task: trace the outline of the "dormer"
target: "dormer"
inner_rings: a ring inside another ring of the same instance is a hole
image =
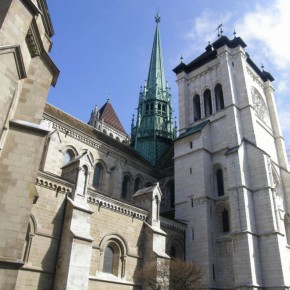
[[[138,190],[133,196],[133,200],[136,205],[141,207],[148,211],[149,213],[148,219],[147,222],[148,224],[155,228],[160,228],[160,206],[162,194],[161,190],[158,182],[152,186],[142,189]]]

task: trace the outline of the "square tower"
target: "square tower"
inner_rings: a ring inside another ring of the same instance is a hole
[[[277,115],[272,84],[273,78],[270,73],[259,69],[245,51],[246,44],[239,36],[231,40],[222,35],[212,45],[208,45],[204,53],[188,64],[180,63],[174,70],[177,76],[179,96],[180,135],[175,142],[175,165],[176,219],[187,221],[188,225],[186,240],[187,259],[201,264],[205,270],[207,287],[237,288],[276,287],[281,290],[290,286],[289,261],[289,171],[285,148]]]

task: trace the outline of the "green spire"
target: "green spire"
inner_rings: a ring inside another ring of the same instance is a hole
[[[163,62],[161,44],[160,40],[159,25],[158,25],[161,19],[158,13],[155,18],[156,26],[155,34],[153,44],[149,69],[147,81],[147,98],[153,98],[160,97],[162,98],[164,96],[158,96],[159,92],[165,92],[165,82]]]
[[[160,17],[158,13],[155,18],[156,26],[147,81],[145,81],[144,87],[141,87],[139,98],[136,126],[132,126],[131,139],[131,145],[145,158],[153,165],[156,165],[156,163],[161,156],[166,150],[170,144],[174,136],[174,130],[172,127],[172,110],[171,97],[168,86],[165,80],[162,53],[159,29]]]

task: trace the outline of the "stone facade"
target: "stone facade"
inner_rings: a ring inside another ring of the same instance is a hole
[[[245,44],[240,38],[230,40],[222,36],[199,57],[188,65],[181,63],[175,70],[179,92],[180,134],[154,166],[132,148],[123,143],[127,137],[116,120],[108,125],[101,119],[92,119],[91,127],[45,102],[49,88],[56,83],[59,71],[48,55],[52,42],[53,29],[45,0],[2,0],[0,7],[0,200],[0,289],[11,289],[144,289],[137,273],[147,262],[157,265],[160,261],[176,257],[198,263],[205,270],[204,284],[206,289],[290,289],[290,250],[289,203],[290,185],[289,168],[275,105],[271,75],[258,69],[244,50]],[[101,127],[95,126],[93,121],[100,122]],[[104,128],[113,135],[103,133]]]
[[[245,52],[245,43],[239,38],[229,39],[222,35],[212,46],[207,47],[205,53],[188,65],[182,63],[175,69],[179,91],[180,128],[181,134],[175,142],[174,154],[175,164],[176,219],[187,219],[186,251],[188,259],[198,262],[206,269],[206,277],[209,287],[218,288],[254,288],[259,287],[281,289],[288,288],[290,284],[289,215],[289,169],[275,105],[272,83],[273,77],[265,71],[260,71]]]

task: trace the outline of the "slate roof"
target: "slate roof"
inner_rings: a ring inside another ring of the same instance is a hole
[[[111,104],[108,100],[101,108],[99,111],[100,115],[99,117],[106,123],[109,125],[125,134],[127,134],[124,129],[120,121]]]
[[[211,122],[208,120],[205,121],[200,123],[186,130],[186,132],[185,132],[180,135],[179,136],[176,140],[178,140],[195,133],[200,131],[209,123]]]
[[[211,46],[210,44],[206,47],[206,51],[188,64],[182,62],[176,67],[172,70],[177,74],[184,72],[189,73],[196,69],[213,60],[217,58],[217,49],[225,45],[226,45],[230,48],[234,48],[240,45],[240,46],[244,48],[247,46],[245,42],[240,37],[236,37],[231,40],[224,36],[220,36]],[[261,71],[256,65],[247,53],[246,54],[248,63],[261,78],[264,81],[271,80],[269,81],[274,81],[273,77],[270,73],[263,70]]]
[[[45,107],[44,113],[77,130],[82,132],[90,137],[97,139],[106,144],[126,154],[135,159],[144,163],[144,165],[151,167],[153,169],[152,165],[135,150],[128,145],[124,144],[109,136],[97,130],[91,126],[77,119],[55,107],[47,103]]]

